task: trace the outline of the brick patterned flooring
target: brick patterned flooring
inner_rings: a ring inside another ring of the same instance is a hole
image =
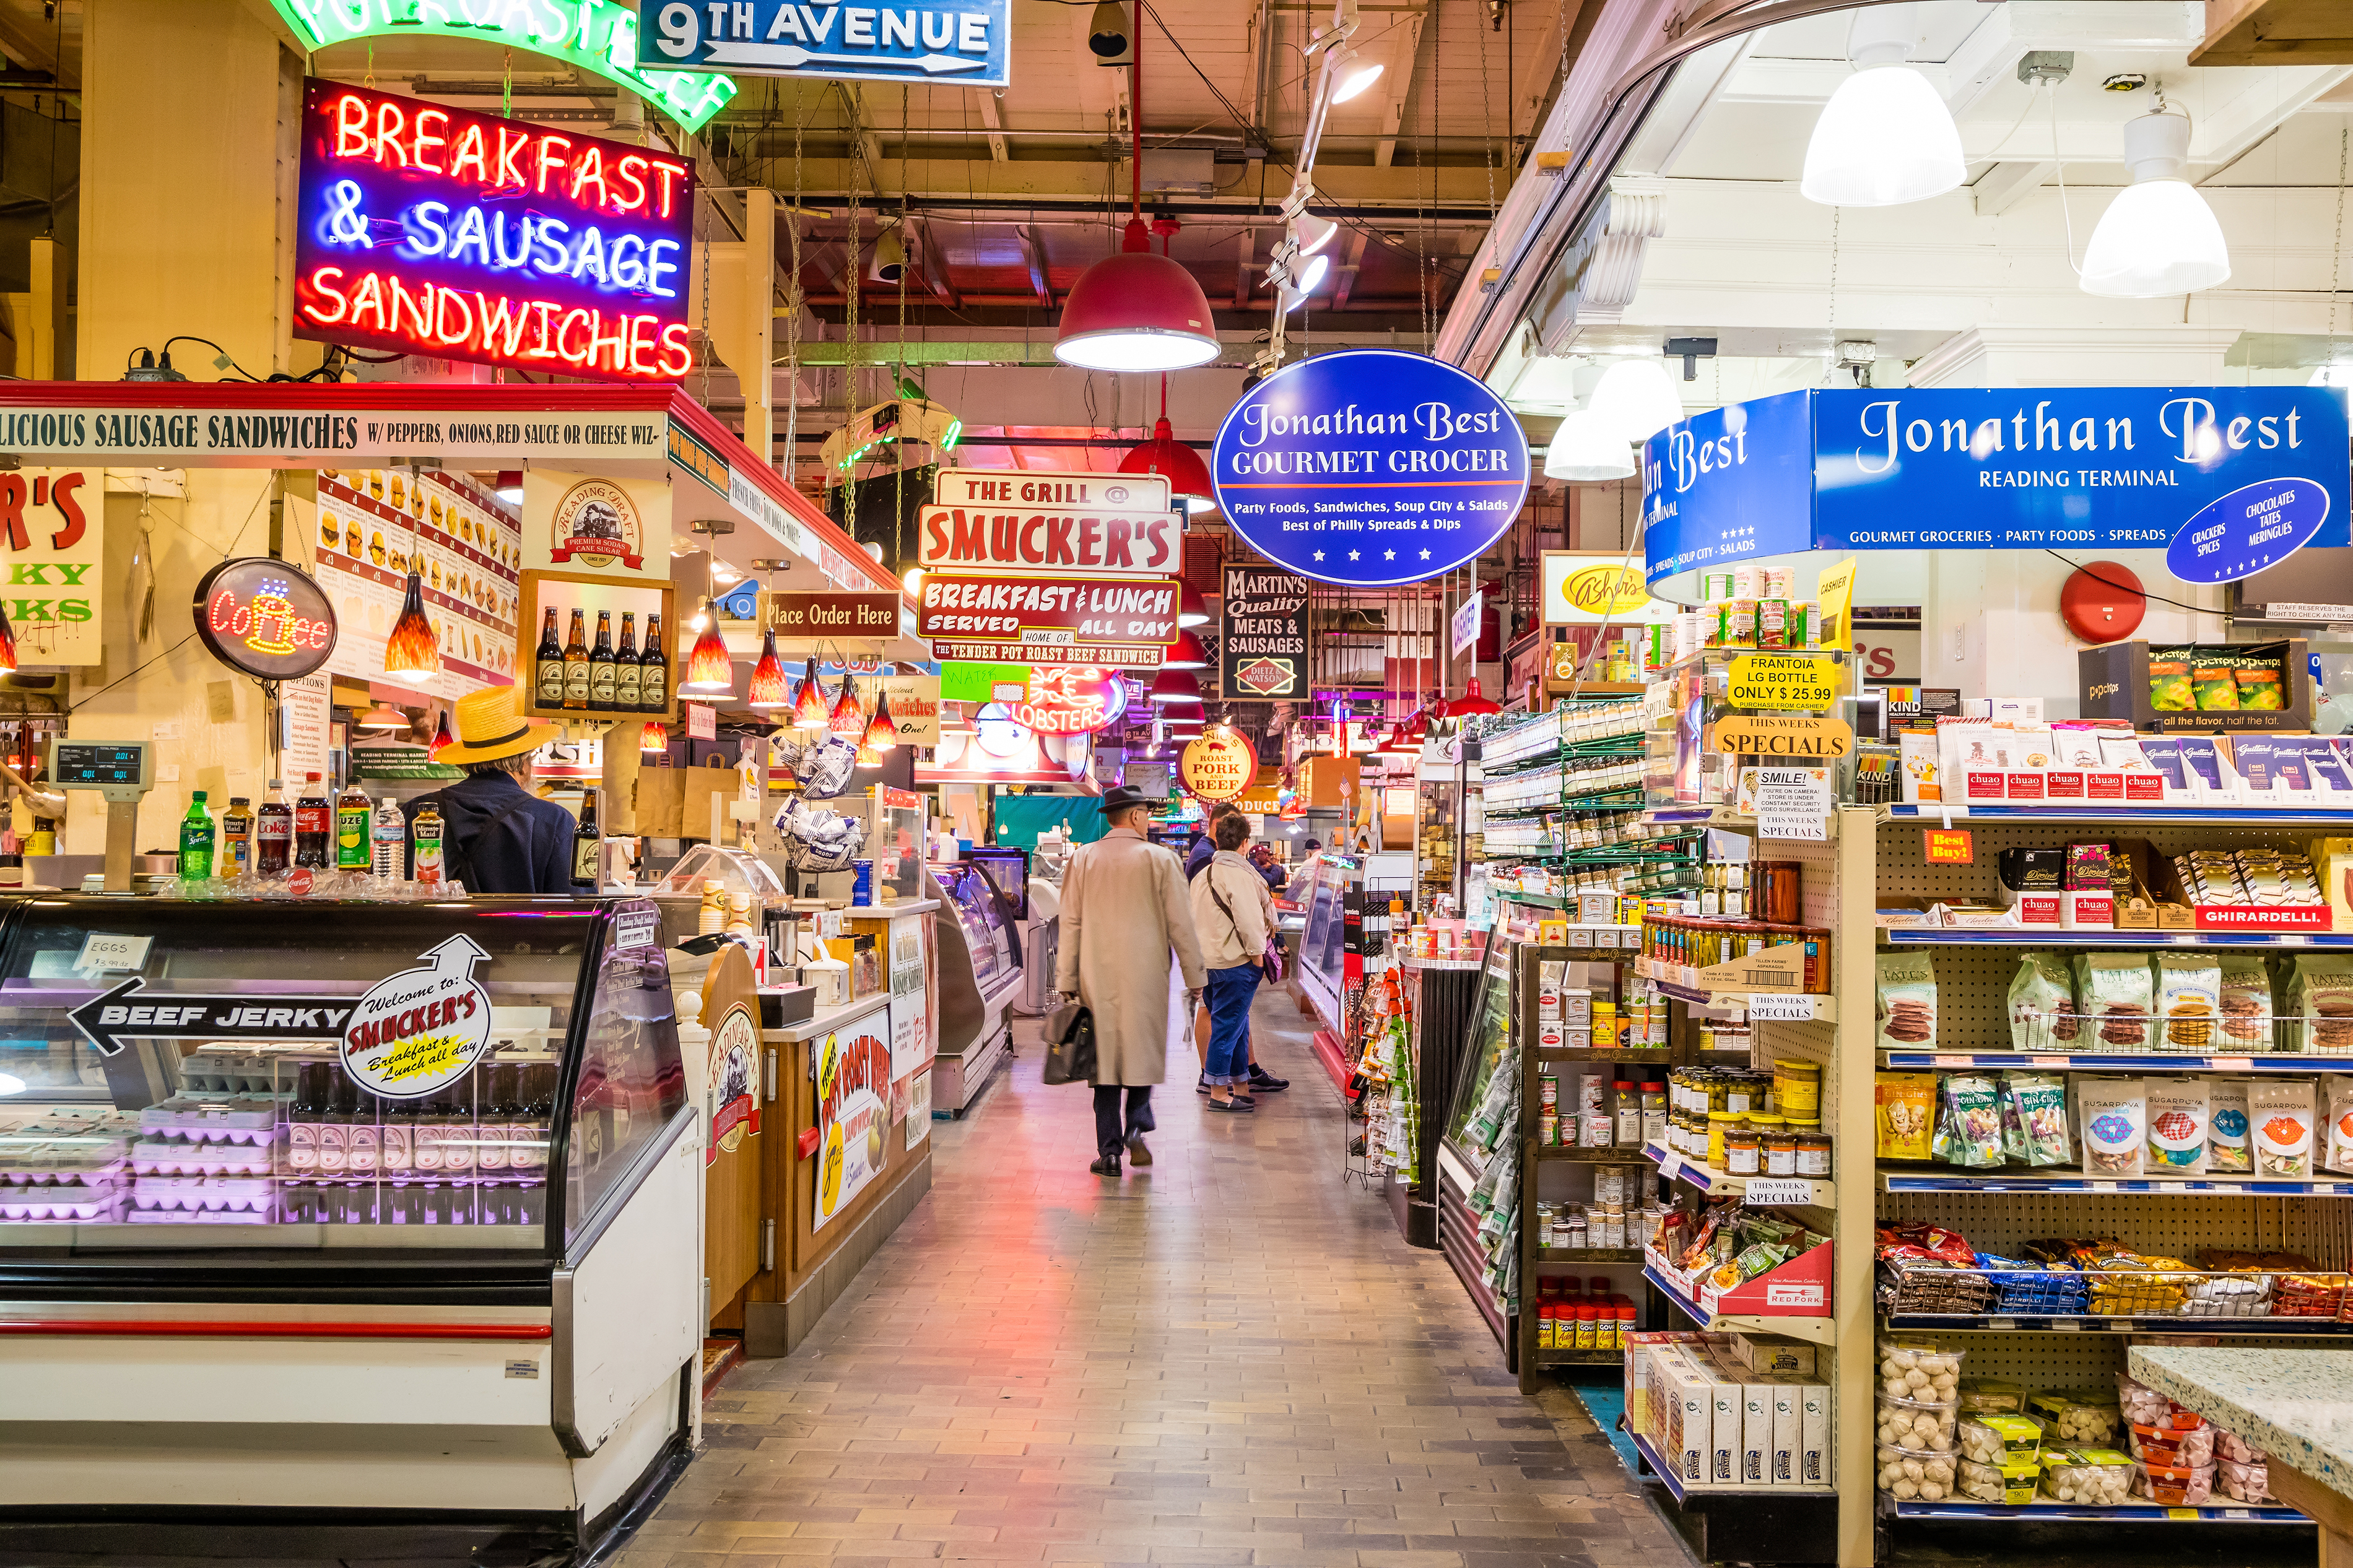
[[[1248,1117],[1208,1116],[1193,1092],[1190,1042],[1179,1039],[1155,1104],[1155,1164],[1113,1181],[1090,1174],[1092,1118],[1084,1088],[1045,1088],[1030,1045],[963,1122],[935,1122],[935,1189],[797,1352],[735,1369],[706,1405],[705,1449],[616,1563],[617,1568],[746,1568],[817,1557],[846,1568],[936,1559],[1036,1563],[1260,1564],[1280,1568],[1679,1568],[1690,1560],[1565,1390],[1525,1399],[1440,1255],[1405,1247],[1381,1199],[1339,1181],[1340,1100],[1314,1063],[1292,1001],[1262,994],[1253,1016],[1261,1059],[1295,1084]]]

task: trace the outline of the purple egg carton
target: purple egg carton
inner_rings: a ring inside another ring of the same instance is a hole
[[[27,1222],[69,1223],[118,1222],[122,1218],[125,1198],[120,1190],[74,1187],[26,1188],[0,1188],[0,1223]]]
[[[266,1221],[275,1211],[275,1184],[268,1178],[226,1178],[142,1175],[133,1187],[132,1198],[141,1222],[159,1222],[162,1217],[177,1215],[244,1215]]]
[[[141,1141],[131,1151],[132,1168],[141,1175],[220,1175],[241,1174],[268,1175],[273,1173],[273,1148],[268,1143],[259,1145],[247,1142],[215,1142],[175,1138]]]
[[[183,1095],[162,1101],[142,1110],[139,1121],[142,1133],[152,1137],[161,1135],[194,1141],[267,1145],[274,1139],[279,1108],[275,1100],[256,1098],[198,1100]]]

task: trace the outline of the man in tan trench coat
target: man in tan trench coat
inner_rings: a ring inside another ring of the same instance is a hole
[[[1152,1162],[1141,1134],[1153,1129],[1150,1087],[1164,1080],[1169,1020],[1171,954],[1188,993],[1182,1016],[1188,1019],[1207,978],[1181,863],[1172,851],[1151,843],[1145,834],[1152,805],[1139,791],[1120,785],[1105,793],[1100,806],[1110,826],[1105,837],[1079,849],[1065,875],[1061,891],[1060,951],[1053,984],[1059,993],[1076,995],[1093,1016],[1098,1063],[1092,1079],[1099,1156],[1090,1168],[1099,1174],[1117,1176],[1124,1149],[1140,1167]]]

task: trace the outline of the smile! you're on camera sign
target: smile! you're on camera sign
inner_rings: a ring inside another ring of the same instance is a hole
[[[2348,416],[2341,395],[2325,387],[2062,388],[1800,392],[1720,408],[1662,430],[1644,446],[1645,552],[1650,585],[1660,596],[1696,599],[1696,575],[1752,559],[1812,551],[2163,549],[2174,576],[2198,584],[2233,581],[2276,564],[2305,546],[2348,543]]]

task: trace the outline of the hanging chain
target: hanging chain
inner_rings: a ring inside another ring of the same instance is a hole
[[[793,145],[793,212],[788,226],[791,276],[788,298],[786,363],[790,371],[786,443],[786,479],[797,484],[797,413],[801,370],[800,351],[801,316],[804,310],[800,212],[804,198],[804,165],[803,155],[806,97],[797,83]]]
[[[860,97],[846,89],[839,94],[849,115],[849,144],[862,153],[849,159],[849,179],[845,262],[842,274],[844,292],[844,343],[843,421],[845,431],[856,416],[860,348],[857,320],[860,288],[862,282],[860,233],[860,174],[865,165],[862,151]],[[857,477],[853,467],[841,472],[842,523],[846,532],[853,530],[857,499]]]
[[[715,225],[716,197],[711,192],[699,192],[698,215],[702,226],[702,400],[707,406],[713,357],[713,325],[712,313],[712,264],[711,229]]]
[[[1836,293],[1839,274],[1841,207],[1833,205],[1826,323],[1830,339],[1830,373],[1834,374],[1840,361],[1836,328]]]
[[[512,118],[512,50],[510,47],[504,52],[504,62],[502,71],[501,112],[501,118]]]
[[[2337,191],[2335,234],[2333,247],[2328,331],[2333,336],[2337,330],[2337,311],[2342,286],[2343,243],[2348,146],[2353,146],[2353,127],[2340,128],[2339,177]]]

